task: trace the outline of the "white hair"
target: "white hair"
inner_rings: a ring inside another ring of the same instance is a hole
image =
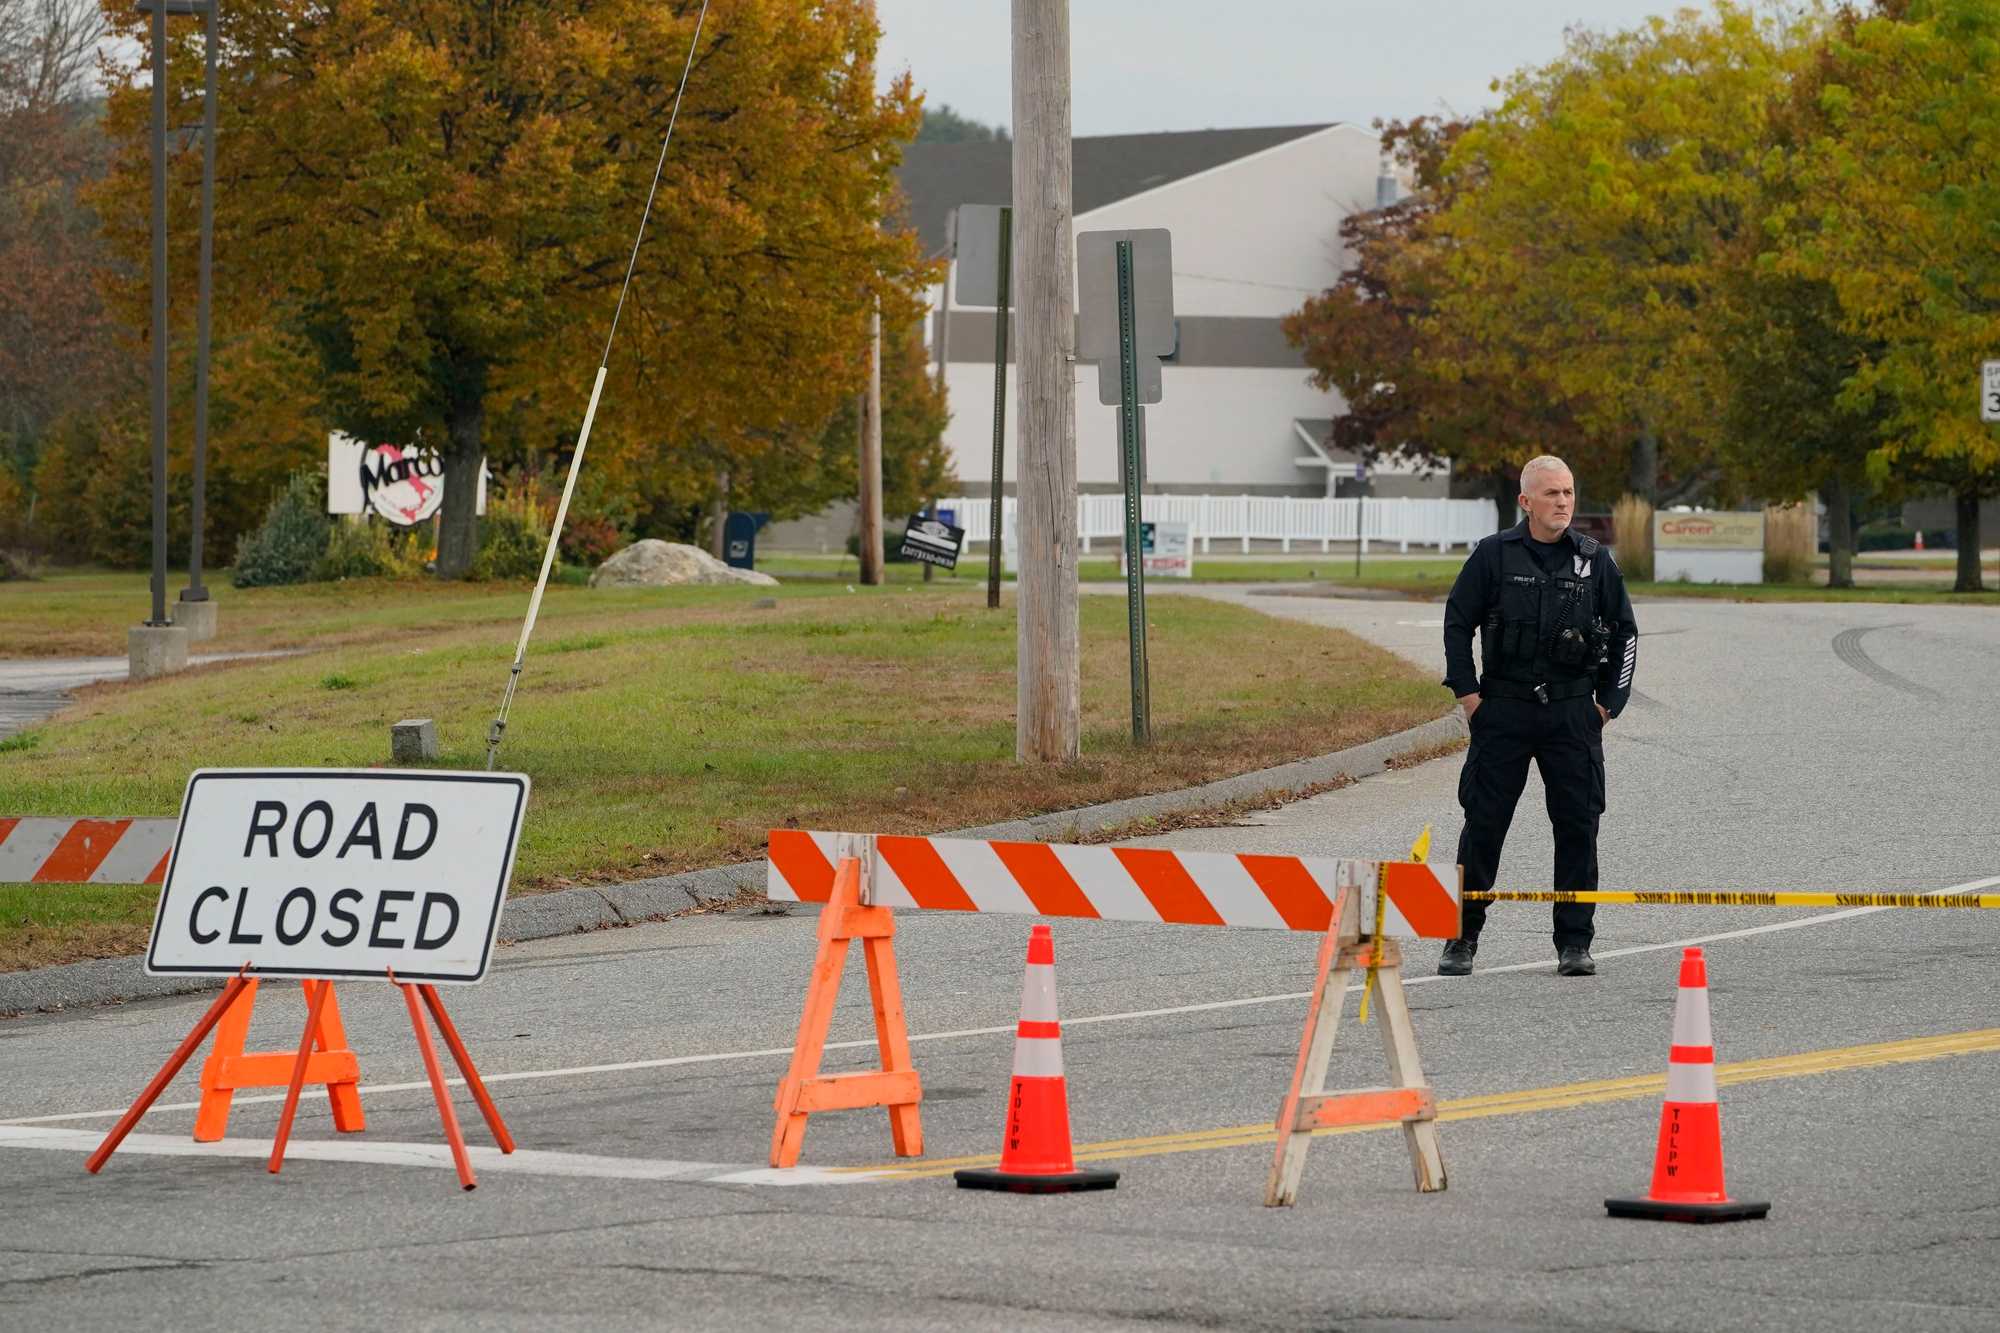
[[[1530,460],[1523,467],[1520,474],[1520,489],[1522,494],[1531,494],[1531,479],[1536,473],[1559,469],[1566,472],[1571,471],[1562,459],[1553,455],[1541,455]]]

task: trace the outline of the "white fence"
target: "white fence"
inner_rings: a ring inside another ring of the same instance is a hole
[[[1144,495],[1141,504],[1146,521],[1185,522],[1205,554],[1215,541],[1235,541],[1246,554],[1252,541],[1277,542],[1288,553],[1295,543],[1315,543],[1325,552],[1336,542],[1355,542],[1358,510],[1364,529],[1359,536],[1363,552],[1373,543],[1396,544],[1406,553],[1412,545],[1437,547],[1440,552],[1472,544],[1496,530],[1496,511],[1491,501],[1420,498],[1329,498],[1238,495]],[[1078,497],[1078,524],[1083,553],[1091,553],[1094,541],[1121,542],[1123,530],[1123,497],[1116,494],[1093,494]],[[952,510],[969,543],[990,540],[990,500],[962,497],[938,501],[938,508]],[[1016,508],[1015,498],[1004,498],[1003,522],[1012,523]]]

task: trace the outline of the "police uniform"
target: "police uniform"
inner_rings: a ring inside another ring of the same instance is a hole
[[[1553,544],[1535,541],[1526,521],[1479,542],[1456,579],[1445,610],[1446,685],[1459,697],[1477,692],[1482,700],[1469,722],[1470,744],[1458,788],[1465,819],[1457,854],[1467,891],[1490,891],[1531,758],[1541,772],[1555,843],[1554,889],[1584,892],[1598,887],[1597,835],[1607,796],[1599,703],[1614,718],[1630,697],[1639,633],[1621,573],[1602,544],[1571,526]],[[1559,954],[1573,948],[1587,950],[1592,940],[1594,904],[1557,904],[1554,908],[1554,942]],[[1486,918],[1486,903],[1465,903],[1461,938],[1475,943]],[[1471,643],[1475,631],[1479,634],[1481,673],[1474,673]]]

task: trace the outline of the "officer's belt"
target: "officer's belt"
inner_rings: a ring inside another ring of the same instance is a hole
[[[1550,703],[1590,694],[1595,686],[1590,678],[1579,678],[1574,680],[1551,682],[1541,685],[1534,685],[1496,679],[1482,682],[1481,695],[1545,703]]]

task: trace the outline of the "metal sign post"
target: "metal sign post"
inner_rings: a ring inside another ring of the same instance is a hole
[[[1142,745],[1150,743],[1149,679],[1146,654],[1146,628],[1142,547],[1140,414],[1133,272],[1133,242],[1120,238],[1115,249],[1118,318],[1120,397],[1119,421],[1125,498],[1124,517],[1133,742]]]
[[[1002,207],[998,210],[998,239],[996,269],[997,302],[995,328],[992,454],[987,583],[987,603],[989,610],[1000,607],[1001,547],[1003,535],[1004,487],[1003,479],[1006,402],[1006,373],[1011,276],[1011,207]]]

